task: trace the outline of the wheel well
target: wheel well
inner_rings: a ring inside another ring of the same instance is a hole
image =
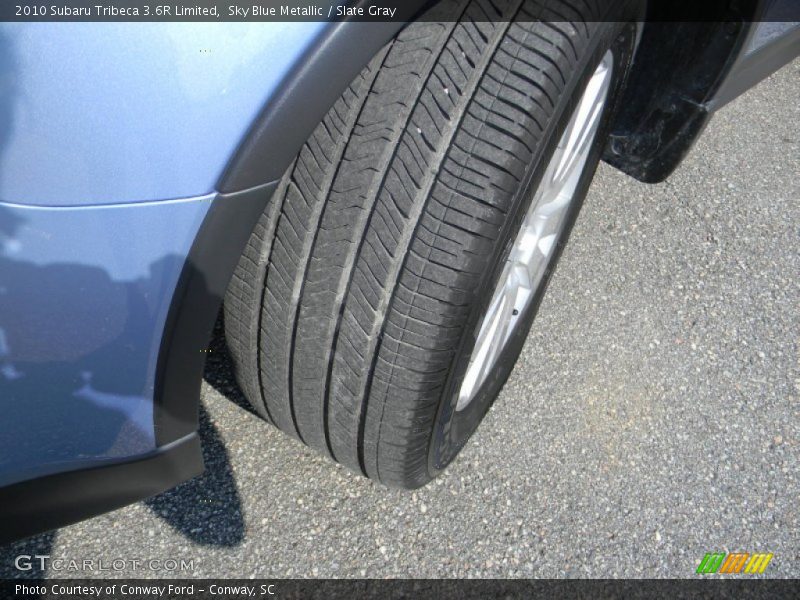
[[[310,133],[354,76],[400,28],[402,23],[374,23],[340,22],[329,26],[263,109],[217,185],[218,193],[193,245],[171,305],[159,354],[155,386],[155,416],[157,441],[161,446],[196,431],[199,389],[206,357],[200,350],[207,346],[230,278],[250,234],[270,198],[278,180]],[[674,23],[652,22],[645,25],[634,71],[604,159],[645,182],[661,180],[678,164],[709,115],[704,103],[713,92],[747,30],[746,24],[729,22],[679,24],[678,35]],[[437,3],[429,0],[409,0],[402,8],[409,22],[421,8]],[[654,74],[653,65],[664,69]],[[302,114],[297,111],[298,102],[303,106]],[[749,6],[758,0],[744,0]]]

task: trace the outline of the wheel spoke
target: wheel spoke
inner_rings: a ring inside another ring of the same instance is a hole
[[[459,391],[456,410],[462,410],[468,406],[493,368],[542,281],[563,228],[565,219],[574,200],[576,189],[597,133],[607,99],[613,66],[613,54],[608,51],[588,83],[580,100],[555,149],[522,223],[479,329],[472,355]]]

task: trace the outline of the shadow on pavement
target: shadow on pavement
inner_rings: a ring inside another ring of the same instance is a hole
[[[173,528],[194,543],[226,547],[237,546],[244,538],[244,524],[241,501],[228,455],[217,429],[202,405],[200,411],[200,435],[202,443],[205,473],[173,489],[145,501],[146,506]]]
[[[176,488],[145,501],[146,505],[176,530],[195,543],[226,547],[237,546],[244,538],[244,524],[241,501],[227,451],[215,425],[201,403],[199,433],[202,441],[205,470],[204,474]],[[209,347],[211,351],[207,357],[204,379],[221,394],[245,410],[253,412],[235,381],[224,337],[222,310],[220,312]]]

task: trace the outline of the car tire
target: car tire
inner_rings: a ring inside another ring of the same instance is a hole
[[[390,486],[411,489],[426,484],[455,458],[496,398],[520,352],[543,293],[597,165],[634,50],[636,14],[623,3],[559,0],[539,2],[445,2],[432,9],[459,13],[452,23],[423,19],[404,28],[352,82],[303,146],[254,230],[231,283],[225,301],[225,331],[237,379],[254,409],[271,423],[355,471]],[[557,221],[549,221],[546,245],[534,231],[549,201],[543,196],[559,159],[572,169]],[[593,109],[592,131],[571,133],[602,66],[610,61],[601,100]],[[514,310],[508,277],[522,263],[529,276],[525,298]],[[541,248],[535,272],[521,260],[520,240],[529,233]],[[565,158],[573,133],[582,142],[580,159]],[[508,330],[485,343],[487,318]],[[494,317],[498,293],[507,295],[501,317]],[[476,357],[492,355],[475,377]]]

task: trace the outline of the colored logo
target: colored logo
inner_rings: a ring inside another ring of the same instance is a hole
[[[773,557],[773,553],[733,553],[729,554],[721,553],[706,553],[696,571],[699,574],[712,574],[716,573],[725,574],[737,574],[741,573],[754,574],[762,574]]]

